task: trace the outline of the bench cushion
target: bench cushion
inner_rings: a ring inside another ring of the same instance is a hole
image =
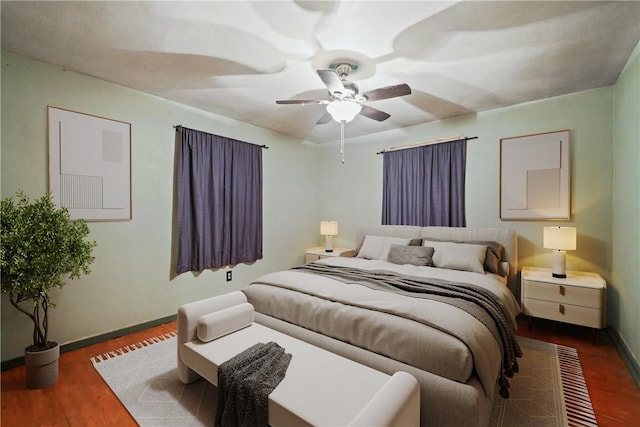
[[[383,386],[389,380],[390,376],[261,325],[255,323],[250,326],[209,342],[193,341],[179,345],[180,357],[188,366],[216,386],[218,367],[224,362],[257,342],[275,341],[293,356],[284,379],[270,395],[269,410],[270,423],[277,426],[294,425],[346,425],[355,418],[358,414]]]

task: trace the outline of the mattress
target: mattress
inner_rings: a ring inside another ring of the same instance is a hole
[[[258,312],[370,351],[459,383],[466,383],[474,376],[478,376],[486,396],[492,395],[502,370],[502,346],[488,327],[470,313],[444,302],[377,290],[355,283],[345,283],[341,280],[294,269],[264,275],[242,290]],[[471,272],[421,266],[394,264],[386,261],[336,257],[324,259],[316,262],[335,267],[347,267],[367,271],[387,271],[410,277],[443,279],[457,283],[469,283],[487,289],[497,297],[504,309],[510,328],[516,329],[515,317],[521,311],[517,301],[505,284],[505,278],[497,274]]]

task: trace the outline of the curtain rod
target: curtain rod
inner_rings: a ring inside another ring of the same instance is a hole
[[[394,151],[403,149],[407,149],[414,148],[422,146],[442,143],[460,140],[462,139],[467,140],[479,139],[477,136],[468,137],[458,136],[449,137],[438,139],[432,141],[396,146],[389,147],[389,148],[376,153],[377,154],[383,154],[388,151]]]
[[[252,143],[248,143],[253,145],[257,145],[260,147],[265,149],[269,149],[269,146],[263,144],[263,145],[254,144]],[[190,128],[188,128],[179,124],[180,125],[173,125],[173,128],[176,129],[183,127],[187,129],[195,130]],[[207,133],[209,132],[199,131],[201,130],[197,130],[196,131],[200,132]],[[241,142],[245,142],[246,143],[245,141],[241,141]]]

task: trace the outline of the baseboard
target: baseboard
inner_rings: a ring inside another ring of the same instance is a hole
[[[138,332],[153,327],[168,323],[176,320],[177,315],[173,315],[147,322],[96,336],[65,344],[60,346],[60,352],[63,353],[92,345],[133,333]],[[23,356],[1,362],[1,371],[3,371],[17,367],[24,364],[24,357]]]
[[[610,335],[616,347],[627,367],[632,377],[638,386],[640,388],[640,366],[633,356],[631,352],[628,348],[626,344],[615,328],[611,327],[609,329]]]

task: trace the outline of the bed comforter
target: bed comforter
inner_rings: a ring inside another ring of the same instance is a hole
[[[345,284],[344,280],[300,270],[287,270],[264,275],[243,290],[258,312],[268,315],[404,363],[456,382],[465,383],[475,374],[481,382],[485,395],[491,396],[498,381],[503,375],[503,343],[478,318],[458,307],[440,301],[373,289],[358,283]],[[382,270],[419,278],[434,278],[477,285],[489,290],[497,297],[504,309],[509,327],[516,329],[515,317],[520,311],[519,305],[500,276],[426,267],[420,267],[356,258],[328,258],[317,262],[323,264],[371,271]]]

